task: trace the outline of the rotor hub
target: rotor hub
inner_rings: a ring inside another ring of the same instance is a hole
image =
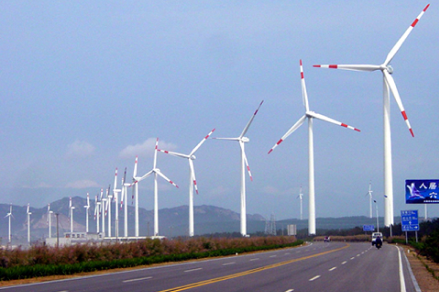
[[[387,70],[389,73],[390,74],[394,73],[393,72],[393,67],[389,65],[387,66]]]

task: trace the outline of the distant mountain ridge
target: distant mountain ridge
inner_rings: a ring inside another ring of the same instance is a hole
[[[211,234],[229,232],[240,232],[240,214],[228,209],[208,205],[194,206],[195,226],[195,235]],[[159,209],[159,234],[170,237],[175,236],[186,236],[188,232],[188,205]],[[351,217],[329,218],[317,218],[316,225],[318,229],[347,229],[364,225],[376,225],[376,218],[369,218],[365,216],[353,216]],[[65,232],[70,231],[69,207],[69,198],[66,197],[51,203],[52,219],[52,237],[56,237],[56,218],[55,213],[59,214],[58,221],[59,235],[63,236]],[[14,244],[25,244],[27,240],[27,223],[26,206],[19,206],[13,205],[12,234]],[[31,241],[42,241],[49,233],[48,226],[47,207],[31,209]],[[86,198],[77,196],[72,198],[72,203],[74,207],[74,231],[85,231],[86,211]],[[139,208],[139,231],[141,236],[153,235],[154,211]],[[247,233],[265,232],[266,218],[258,214],[247,214]],[[299,230],[308,228],[308,220],[289,219],[276,221],[276,229],[285,229],[288,224],[295,224]],[[3,218],[0,227],[1,244],[6,244],[8,236],[8,218]],[[128,205],[128,216],[129,236],[134,236],[134,206]],[[96,232],[96,222],[94,218],[94,200],[89,209],[89,232]],[[119,208],[119,236],[123,235],[124,210]],[[0,204],[0,216],[6,215],[9,211],[9,204]],[[112,218],[112,235],[114,235],[115,216],[113,203]],[[400,223],[400,218],[395,217],[395,223]],[[382,217],[380,217],[380,226],[384,226]],[[108,217],[105,222],[107,226]],[[100,224],[102,229],[102,218]]]

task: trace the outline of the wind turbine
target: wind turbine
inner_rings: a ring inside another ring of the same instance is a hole
[[[156,166],[157,162],[158,143],[158,139],[157,137],[154,153],[154,160],[153,169],[141,177],[136,181],[133,183],[136,185],[141,181],[143,180],[152,174],[154,174],[154,236],[158,236],[159,232],[158,215],[158,191],[157,176],[160,176],[167,181],[173,185],[178,188],[178,186],[163,174]],[[138,221],[137,220],[136,227],[138,229]],[[138,235],[138,230],[137,230],[136,231]]]
[[[250,140],[245,135],[249,128],[252,122],[259,110],[261,106],[264,101],[262,100],[258,107],[245,127],[239,137],[233,138],[213,138],[213,139],[234,141],[238,141],[240,146],[241,154],[241,235],[247,237],[246,214],[246,197],[245,174],[245,166],[247,169],[250,179],[253,180],[250,170],[247,158],[245,152],[245,144],[243,143],[248,143]]]
[[[372,217],[372,203],[373,199],[372,196],[372,192],[373,192],[371,187],[371,183],[369,183],[369,190],[367,194],[366,192],[366,197],[367,195],[369,196],[370,206],[370,213],[369,215],[371,219]]]
[[[385,226],[389,226],[394,224],[393,195],[393,184],[392,161],[391,140],[390,117],[390,107],[389,88],[393,95],[410,132],[414,138],[414,134],[405,111],[398,91],[394,80],[391,74],[393,73],[393,68],[389,65],[392,60],[410,33],[428,8],[430,4],[428,4],[413,22],[390,51],[385,60],[381,65],[366,65],[362,64],[358,65],[314,65],[314,67],[359,71],[367,71],[367,72],[379,70],[383,73],[383,110],[384,145],[384,191],[388,199],[389,200],[385,200],[385,210],[384,214],[385,220]]]
[[[100,232],[99,218],[100,214],[100,207],[101,203],[98,201],[98,197],[96,194],[95,199],[95,203],[94,218],[96,221],[97,226],[96,228],[98,235]]]
[[[354,130],[359,132],[360,130],[320,114],[314,112],[309,109],[308,99],[303,71],[302,60],[300,60],[301,83],[303,100],[305,107],[306,112],[304,116],[302,116],[270,150],[268,153],[269,154],[281,143],[291,134],[297,129],[304,123],[305,119],[308,119],[309,143],[309,225],[308,230],[310,235],[316,234],[316,226],[315,203],[315,193],[314,170],[314,164],[313,129],[313,119],[319,119],[323,121],[335,124],[349,129]]]
[[[27,218],[28,228],[28,232],[27,237],[28,243],[30,246],[30,216],[32,213],[30,211],[30,205],[28,202],[27,207]]]
[[[9,224],[8,233],[8,243],[11,244],[11,218],[13,217],[12,212],[12,202],[10,205],[10,212],[5,216],[6,217],[4,218],[9,217],[8,224]]]
[[[75,208],[72,204],[72,199],[70,196],[69,200],[69,204],[70,216],[70,232],[73,233],[73,211]]]
[[[103,197],[103,190],[101,187],[101,194],[100,199],[101,203],[100,207],[102,218],[102,230],[103,238],[105,238],[106,231],[105,230],[105,216],[107,211],[106,208],[107,198],[105,197]]]
[[[50,210],[50,202],[48,205],[47,214],[49,229],[49,238],[53,237],[51,235],[51,219],[53,211]]]
[[[194,154],[198,149],[209,137],[215,130],[214,128],[210,133],[201,140],[192,150],[189,154],[185,154],[169,151],[158,149],[156,150],[158,151],[175,156],[183,158],[188,159],[189,163],[189,171],[190,169],[189,178],[189,235],[190,237],[194,236],[194,217],[193,194],[194,187],[196,192],[198,195],[198,190],[197,185],[194,168],[193,162],[196,158]]]
[[[134,186],[133,190],[133,194],[135,203],[134,206],[135,210],[134,214],[135,212],[135,237],[139,237],[139,219],[138,200],[138,183],[141,178],[137,176],[137,170],[138,160],[138,156],[136,156],[135,161],[134,169],[133,174],[133,180],[132,185]]]
[[[110,191],[111,186],[109,185],[108,189],[107,190],[107,200],[108,200],[106,205],[106,209],[108,213],[108,237],[111,238],[111,206],[113,199],[113,195]]]
[[[125,183],[126,179],[126,169],[125,167],[124,176],[122,179],[122,183],[121,202],[121,208],[124,207],[124,237],[128,237],[128,212],[127,195],[128,191],[127,188],[132,186],[133,185],[129,183]]]
[[[90,204],[89,197],[89,193],[87,193],[87,205],[83,207],[86,209],[86,233],[90,232],[89,231],[89,212]]]
[[[298,196],[296,197],[299,198],[300,202],[300,220],[304,219],[303,218],[303,199],[302,187],[300,188],[300,192]]]
[[[118,202],[119,204],[118,197],[118,192],[119,194],[122,190],[121,189],[117,189],[117,178],[118,170],[116,167],[115,174],[114,184],[113,193],[115,205],[115,237],[118,238],[119,236],[119,213]],[[122,177],[122,188],[124,183]]]

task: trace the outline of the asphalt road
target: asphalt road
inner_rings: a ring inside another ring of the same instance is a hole
[[[16,291],[72,292],[77,291],[185,291],[207,291],[211,292],[220,291],[260,291],[281,292],[304,291],[385,291],[389,292],[416,291],[412,278],[407,267],[407,262],[403,253],[397,247],[386,244],[379,250],[367,243],[348,243],[332,242],[330,243],[313,243],[307,246],[224,258],[169,265],[130,271],[56,281],[2,288],[1,290]]]

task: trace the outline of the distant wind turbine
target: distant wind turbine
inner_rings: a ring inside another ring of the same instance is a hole
[[[52,237],[51,230],[52,232],[51,227],[52,229],[51,218],[53,213],[54,212],[50,210],[50,202],[48,205],[47,213],[47,217],[49,228],[49,237],[50,239]]]
[[[154,153],[154,162],[152,170],[151,170],[147,173],[138,179],[133,183],[137,185],[139,181],[141,181],[145,179],[152,174],[154,174],[154,236],[158,236],[159,234],[159,225],[158,219],[159,221],[158,212],[158,186],[157,177],[160,176],[171,184],[178,188],[178,186],[172,181],[168,178],[156,167],[157,163],[158,142],[159,140],[157,137]],[[137,222],[137,230],[138,228],[138,220]],[[134,177],[136,177],[136,174],[134,174]],[[138,229],[137,231],[137,237],[138,235]]]
[[[119,236],[119,210],[118,206],[119,202],[118,194],[122,191],[121,189],[117,189],[117,180],[118,170],[116,167],[115,174],[113,192],[114,199],[115,205],[115,237],[118,238]],[[122,179],[122,187],[123,185],[123,177]]]
[[[314,65],[314,67],[359,71],[365,71],[369,72],[378,70],[382,72],[383,76],[383,110],[384,146],[384,190],[387,200],[385,200],[384,210],[384,225],[389,226],[394,224],[393,191],[393,178],[392,161],[391,140],[390,117],[390,107],[389,88],[393,95],[408,128],[414,138],[414,134],[408,119],[400,97],[399,93],[392,75],[394,71],[390,64],[392,60],[410,33],[428,8],[430,4],[428,4],[413,22],[389,52],[384,62],[380,65],[366,65],[362,64],[358,65]]]
[[[73,233],[73,211],[75,208],[72,203],[72,199],[70,196],[69,200],[69,204],[70,218],[70,232]]]
[[[13,218],[12,211],[12,202],[10,205],[10,210],[5,217],[6,218],[7,216],[9,220],[8,221],[9,225],[8,232],[8,243],[11,244],[11,219]]]
[[[301,117],[271,149],[268,153],[269,154],[281,143],[290,135],[302,125],[307,118],[308,120],[309,142],[309,222],[308,231],[310,235],[316,234],[316,225],[315,202],[315,193],[314,170],[314,164],[313,129],[313,119],[319,119],[323,121],[335,124],[352,130],[361,131],[356,128],[352,127],[345,124],[322,115],[310,110],[309,106],[308,101],[302,63],[302,60],[300,60],[300,68],[301,78],[302,94],[303,100],[305,107],[305,115]]]
[[[98,201],[98,197],[96,194],[95,199],[95,205],[94,214],[94,218],[96,221],[96,228],[98,235],[100,232],[100,227],[99,222],[100,218],[100,204],[102,204]]]
[[[196,192],[198,195],[198,190],[197,185],[194,168],[193,162],[196,158],[194,154],[199,148],[209,137],[215,130],[214,128],[210,133],[203,138],[192,150],[189,154],[184,154],[165,150],[157,149],[158,151],[175,156],[183,158],[188,159],[189,163],[189,171],[190,169],[189,176],[189,235],[190,237],[194,236],[194,217],[193,194],[194,187]]]
[[[369,184],[369,190],[367,194],[366,192],[366,197],[367,195],[369,196],[370,206],[370,213],[369,215],[371,219],[373,217],[372,210],[372,200],[373,202],[372,194],[373,190],[372,192],[371,181]]]
[[[298,196],[296,197],[299,198],[300,202],[300,220],[304,219],[303,218],[303,199],[302,187],[300,188],[300,192]]]
[[[90,232],[89,231],[89,212],[90,204],[89,197],[89,193],[87,193],[87,200],[86,198],[87,205],[83,207],[86,209],[86,233]]]
[[[246,195],[245,172],[246,166],[250,179],[253,180],[247,158],[245,152],[245,143],[247,143],[251,140],[249,138],[245,137],[245,135],[264,101],[262,100],[258,107],[245,127],[239,137],[233,138],[214,138],[212,139],[224,140],[235,141],[239,142],[241,153],[241,215],[241,236],[247,236],[246,211]]]
[[[32,213],[30,211],[30,205],[28,202],[27,207],[27,222],[28,228],[27,233],[28,231],[27,237],[28,243],[30,246],[30,216]]]

